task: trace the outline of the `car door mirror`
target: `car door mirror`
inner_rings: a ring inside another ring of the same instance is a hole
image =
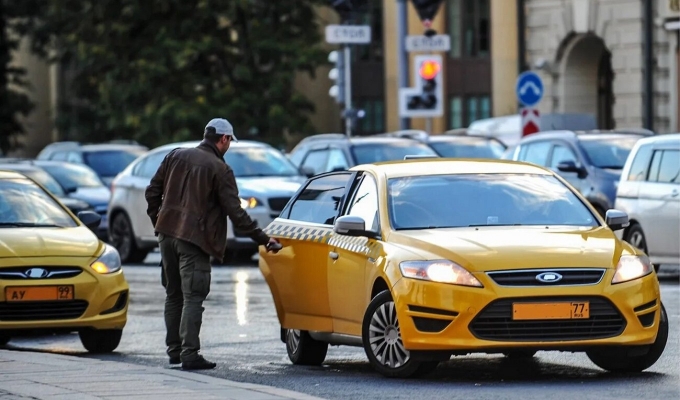
[[[64,190],[66,194],[71,194],[77,192],[78,188],[77,186],[67,186],[69,187],[65,187]]]
[[[309,178],[310,178],[315,175],[315,171],[310,167],[304,166],[306,167],[300,167],[299,169],[301,174]]]
[[[557,168],[560,172],[574,172],[578,174],[579,178],[584,178],[587,174],[586,169],[572,160],[562,161],[558,163]]]
[[[360,217],[356,216],[343,216],[338,218],[335,222],[334,227],[334,232],[340,234],[349,236],[362,237],[376,238],[378,236],[376,232],[366,230],[366,223],[364,219]]]
[[[80,211],[77,215],[81,222],[93,231],[98,228],[101,222],[101,216],[95,212],[89,211]]]
[[[614,209],[610,209],[606,211],[605,220],[606,224],[609,226],[612,231],[622,230],[630,225],[628,216],[625,212],[618,210]]]

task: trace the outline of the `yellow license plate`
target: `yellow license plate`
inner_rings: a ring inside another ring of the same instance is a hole
[[[513,320],[534,320],[557,319],[587,319],[590,317],[589,310],[589,302],[585,301],[583,302],[570,302],[548,303],[513,303]]]
[[[16,287],[9,287],[5,288],[5,298],[7,302],[37,301],[54,300],[70,300],[74,299],[74,289],[73,285],[60,285],[58,286],[38,286]]]

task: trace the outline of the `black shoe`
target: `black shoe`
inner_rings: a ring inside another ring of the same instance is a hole
[[[174,365],[181,364],[181,361],[179,356],[175,357],[170,357],[169,362],[170,364]]]
[[[196,360],[182,362],[182,369],[189,370],[197,370],[212,369],[216,367],[216,363],[207,361],[203,356],[199,356]]]

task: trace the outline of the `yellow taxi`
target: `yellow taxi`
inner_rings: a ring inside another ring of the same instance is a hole
[[[78,332],[83,346],[90,352],[102,353],[111,352],[119,345],[127,317],[129,287],[124,276],[120,258],[115,248],[101,242],[94,232],[102,219],[94,212],[84,211],[75,216],[44,188],[25,176],[16,172],[0,171],[0,345],[5,345],[14,337],[20,337],[29,333]]]
[[[627,214],[609,209],[604,220],[576,190],[551,171],[532,164],[496,160],[457,160],[441,159],[409,160],[358,166],[346,171],[323,174],[309,179],[266,230],[284,246],[276,255],[261,249],[259,266],[271,290],[289,358],[294,364],[319,365],[325,360],[328,345],[362,346],[373,368],[385,376],[406,377],[427,373],[452,356],[478,352],[504,354],[509,357],[533,357],[537,350],[584,351],[597,366],[610,371],[640,371],[651,367],[662,354],[668,337],[668,319],[661,301],[658,279],[646,255],[613,234],[628,225]]]

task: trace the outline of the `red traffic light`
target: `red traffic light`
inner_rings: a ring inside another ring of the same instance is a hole
[[[439,62],[431,60],[425,60],[421,65],[419,70],[419,74],[422,78],[427,80],[434,79],[440,71],[441,67]]]

